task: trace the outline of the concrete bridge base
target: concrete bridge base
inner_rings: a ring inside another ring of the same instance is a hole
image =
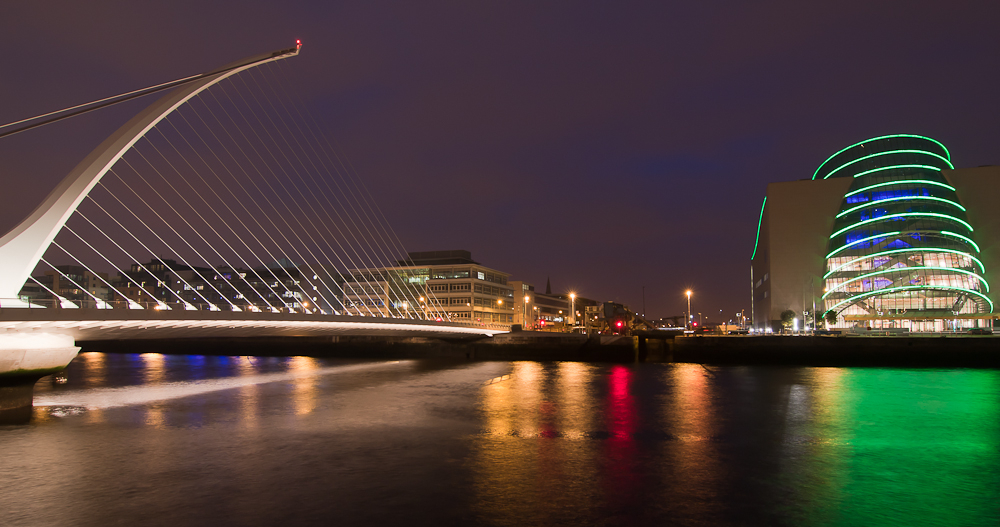
[[[15,334],[0,335],[0,424],[17,424],[26,423],[30,418],[32,409],[33,386],[39,378],[62,370],[76,357],[80,349],[71,336],[41,333],[19,333]]]

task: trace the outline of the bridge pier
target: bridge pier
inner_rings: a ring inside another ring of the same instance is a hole
[[[42,377],[62,370],[75,358],[80,349],[75,345],[73,336],[42,333],[19,333],[15,334],[0,335],[0,424],[16,424],[25,423],[31,418],[33,387],[36,381]]]

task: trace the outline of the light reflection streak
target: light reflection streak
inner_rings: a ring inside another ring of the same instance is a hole
[[[157,384],[163,381],[165,377],[164,360],[164,355],[157,353],[144,353],[139,356],[143,364],[143,379],[145,384]]]
[[[633,372],[630,368],[620,365],[613,366],[608,377],[608,390],[605,414],[605,424],[609,437],[604,443],[604,456],[605,461],[602,480],[605,495],[610,507],[617,508],[630,501],[636,490],[635,486],[637,479],[635,462],[636,450],[634,435],[637,423],[635,403],[631,390]]]
[[[673,501],[685,504],[686,514],[698,517],[709,517],[719,490],[721,471],[719,464],[719,454],[711,441],[716,425],[716,419],[709,374],[700,364],[674,364],[668,371],[668,384],[673,387],[672,393],[667,392],[664,407],[664,421],[676,440],[665,442],[665,480],[670,488],[667,492]]]
[[[290,357],[289,364],[289,371],[297,376],[293,396],[293,400],[296,415],[302,415],[310,413],[316,408],[318,393],[318,377],[309,374],[319,368],[319,362],[313,358],[301,356]]]
[[[106,362],[107,358],[106,354],[98,352],[85,352],[78,355],[79,358],[83,359],[82,362],[84,369],[82,376],[85,381],[85,386],[102,386],[105,382],[105,378],[107,371]]]
[[[587,384],[592,376],[591,367],[582,363],[570,362],[563,362],[558,364],[558,379],[557,386],[559,407],[558,418],[558,428],[563,438],[574,440],[584,439],[592,426],[592,407],[593,403],[587,391]]]
[[[241,419],[247,428],[256,428],[258,423],[258,414],[260,403],[260,387],[256,384],[249,384],[239,388],[238,394],[238,406]],[[257,370],[252,358],[248,357],[238,357],[237,370],[241,376],[248,377],[256,374]]]
[[[219,378],[195,381],[173,382],[147,386],[143,385],[112,388],[98,388],[59,393],[37,395],[34,402],[35,406],[76,406],[90,409],[101,408],[110,408],[148,403],[158,401],[175,399],[263,383],[294,380],[321,375],[376,368],[399,363],[395,361],[321,368],[295,372],[260,374],[242,377]]]
[[[532,362],[512,363],[513,370],[510,379],[481,387],[480,406],[485,424],[483,432],[477,439],[474,479],[477,497],[476,508],[485,511],[503,510],[505,519],[529,518],[541,509],[578,510],[592,502],[585,496],[593,493],[595,501],[601,490],[596,483],[595,451],[599,444],[591,440],[591,423],[599,409],[589,387],[594,370],[600,367],[576,363],[541,364]]]

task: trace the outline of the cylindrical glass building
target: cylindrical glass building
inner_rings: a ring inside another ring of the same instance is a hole
[[[829,158],[817,170],[812,179],[853,178],[853,182],[844,197],[831,234],[826,259],[824,301],[826,311],[835,313],[841,322],[849,315],[883,321],[915,331],[938,331],[976,326],[975,319],[954,316],[993,312],[993,305],[984,293],[989,291],[974,231],[953,188],[940,171],[953,168],[948,150],[940,143],[932,139],[913,135],[892,135],[870,139],[845,148]]]

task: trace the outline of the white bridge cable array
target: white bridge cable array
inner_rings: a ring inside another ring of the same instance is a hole
[[[407,318],[450,318],[432,292],[405,270],[385,270],[407,263],[406,251],[356,171],[346,165],[295,90],[290,90],[281,78],[287,69],[266,64],[235,74],[197,93],[153,126],[112,165],[71,214],[28,280],[63,301],[67,295],[34,279],[45,272],[59,278],[100,308],[210,309],[215,310],[324,313]],[[71,266],[84,269],[94,277],[84,280]]]
[[[385,250],[384,246],[376,241],[374,235],[370,226],[366,224],[364,227],[365,232],[363,234],[357,220],[361,218],[358,209],[349,199],[350,211],[345,208],[338,195],[341,194],[347,195],[341,187],[332,176],[336,172],[343,180],[343,176],[337,171],[335,165],[333,172],[323,161],[316,149],[314,142],[304,135],[302,131],[302,127],[296,122],[292,121],[295,126],[295,131],[292,130],[284,116],[291,115],[282,98],[278,97],[278,93],[273,86],[263,74],[260,75],[268,86],[273,97],[264,94],[263,99],[269,102],[274,113],[282,122],[285,129],[288,133],[282,137],[286,138],[285,143],[288,144],[287,137],[292,137],[296,139],[297,145],[307,157],[309,153],[302,147],[302,143],[308,144],[313,155],[309,160],[313,169],[313,175],[318,172],[324,172],[330,177],[320,179],[330,194],[324,193],[327,198],[329,210],[334,210],[340,220],[340,210],[347,210],[347,216],[354,228],[354,239],[359,245],[358,234],[362,235],[362,239],[366,244],[371,253],[377,257],[380,253],[383,259],[391,260],[392,258]],[[401,300],[417,305],[420,300],[414,297],[412,289],[408,288],[403,290],[404,299]],[[264,91],[253,72],[248,72],[248,76],[254,80],[259,91],[264,92]],[[329,199],[329,195],[333,195],[337,203],[335,204],[331,203]],[[282,108],[280,110],[274,105],[274,100],[278,101]],[[329,181],[334,181],[337,187],[336,190],[331,187]],[[323,165],[322,169],[315,164],[316,159]],[[379,254],[376,254],[376,248],[372,247],[373,240]],[[352,191],[351,195],[356,203],[357,200]],[[369,257],[370,264],[375,267],[374,261],[373,263]],[[246,86],[249,88],[245,80],[241,78]],[[292,150],[296,155],[298,158],[298,153],[294,150]],[[301,111],[296,113],[301,117]],[[367,236],[363,235],[367,232]],[[403,255],[405,258],[405,251]]]
[[[306,110],[300,92],[289,88],[283,80],[291,74],[280,62],[275,64],[268,63],[261,67],[268,70],[277,69],[281,72],[272,76],[281,87],[282,92],[293,94],[292,105],[301,121],[307,122],[304,116],[308,116],[312,126],[306,123],[306,127],[321,152],[350,191],[356,202],[363,201],[366,206],[362,208],[365,217],[371,225],[375,225],[380,239],[388,249],[390,254],[397,254],[404,260],[408,258],[408,254],[398,236],[377,204],[364,182],[340,148],[338,148],[322,130],[314,115]],[[429,299],[439,306],[441,305],[433,291],[428,290]],[[348,184],[348,179],[358,191],[356,195]]]

